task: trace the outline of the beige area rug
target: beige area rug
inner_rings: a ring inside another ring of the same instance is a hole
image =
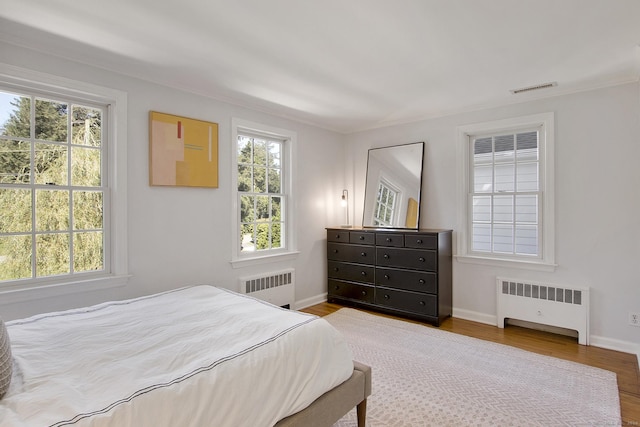
[[[324,318],[344,334],[353,352],[355,359],[372,367],[372,392],[367,405],[367,427],[434,426],[621,426],[620,407],[616,375],[612,372],[526,351],[508,346],[459,335],[421,325],[373,315],[348,308],[344,308]],[[337,427],[357,426],[354,409],[334,426]]]

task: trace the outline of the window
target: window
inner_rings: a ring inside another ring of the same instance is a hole
[[[293,249],[291,208],[292,180],[292,158],[295,133],[235,119],[233,128],[236,147],[235,154],[237,167],[234,172],[234,183],[237,190],[234,201],[235,213],[234,260],[257,259],[291,253]]]
[[[0,292],[41,288],[53,284],[77,285],[89,289],[118,283],[126,268],[126,252],[114,254],[126,244],[126,236],[121,228],[127,219],[114,217],[115,212],[126,214],[124,185],[126,175],[114,154],[116,141],[113,121],[123,117],[114,112],[117,99],[125,112],[125,97],[122,93],[24,70],[20,74],[32,76],[30,83],[15,79],[11,73],[0,74],[0,212]]]
[[[523,265],[553,266],[554,259],[553,242],[553,114],[539,115],[463,127],[459,129],[459,139],[462,170],[460,175],[461,211],[458,256],[462,259],[466,258],[485,261],[517,262]]]
[[[391,185],[383,180],[380,180],[375,205],[373,225],[380,226],[384,226],[388,227],[394,225],[396,203],[399,195],[399,191],[393,189]]]

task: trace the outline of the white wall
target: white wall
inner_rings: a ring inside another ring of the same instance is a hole
[[[556,271],[552,273],[515,269],[507,269],[454,262],[453,304],[454,315],[487,321],[496,318],[495,277],[500,275],[559,284],[591,287],[591,330],[592,344],[640,353],[640,328],[627,325],[628,311],[640,312],[640,104],[638,82],[573,94],[358,133],[349,136],[349,154],[353,164],[348,166],[348,176],[353,178],[355,206],[362,206],[367,150],[372,147],[426,141],[423,184],[424,188],[420,226],[425,227],[455,229],[457,224],[456,199],[456,126],[546,112],[555,112],[556,144]],[[354,214],[357,221],[361,221],[362,209]]]
[[[126,287],[4,305],[0,295],[0,316],[7,320],[24,317],[37,313],[93,304],[107,300],[128,298],[191,284],[208,283],[235,289],[239,277],[291,267],[297,270],[296,301],[303,301],[326,294],[325,227],[341,222],[339,199],[344,183],[344,136],[328,131],[161,86],[9,45],[0,43],[1,60],[9,64],[117,89],[128,93],[128,189],[129,265],[132,276]],[[229,226],[231,222],[231,149],[231,117],[236,117],[297,132],[297,178],[294,184],[297,197],[295,203],[299,254],[295,260],[235,269],[230,265],[232,231]],[[164,112],[219,123],[219,189],[149,187],[148,182],[148,116],[150,110]]]

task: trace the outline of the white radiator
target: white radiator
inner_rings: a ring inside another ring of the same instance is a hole
[[[504,328],[505,319],[509,318],[575,330],[578,332],[578,342],[583,345],[589,345],[589,288],[581,288],[552,285],[524,280],[512,279],[497,277],[497,324],[499,328]]]
[[[288,269],[282,271],[266,273],[250,277],[240,278],[239,283],[240,292],[244,293],[278,306],[292,308],[295,300],[294,284],[295,280],[295,269]]]

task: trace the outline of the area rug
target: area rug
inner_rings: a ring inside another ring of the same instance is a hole
[[[355,359],[372,367],[372,393],[367,402],[367,427],[486,426],[621,426],[620,407],[616,375],[612,372],[522,350],[508,346],[468,337],[416,324],[374,315],[348,308],[343,308],[325,317],[334,327],[343,333],[351,348]],[[354,409],[333,427],[356,427],[356,414]]]

